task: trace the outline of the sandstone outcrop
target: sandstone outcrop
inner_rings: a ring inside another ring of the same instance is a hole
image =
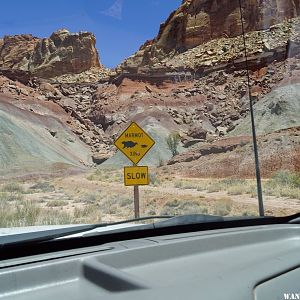
[[[164,59],[186,51],[190,49],[215,39],[236,37],[242,34],[241,16],[239,4],[239,0],[215,0],[211,1],[203,0],[185,0],[179,8],[171,14],[167,20],[161,24],[157,37],[152,40],[145,43],[137,53],[127,59],[121,66],[122,70],[135,71],[137,67],[148,66],[152,66],[159,62],[163,65]],[[248,1],[242,1],[242,8],[245,32],[262,30],[291,18],[297,17],[300,13],[299,0],[270,0],[266,1],[252,0]]]
[[[93,34],[88,32],[71,33],[67,30],[63,29],[55,32],[48,38],[40,39],[31,35],[26,35],[4,36],[3,40],[0,40],[0,69],[7,69],[28,71],[34,76],[45,78],[49,78],[70,73],[75,74],[83,72],[93,68],[101,68],[98,53],[95,47],[96,40]]]

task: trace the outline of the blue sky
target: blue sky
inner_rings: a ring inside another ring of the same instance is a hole
[[[61,28],[66,28],[72,32],[77,32],[81,30],[94,32],[97,40],[97,48],[99,52],[101,61],[106,67],[114,67],[124,59],[134,53],[147,39],[151,39],[157,35],[160,23],[166,20],[170,13],[179,6],[182,0],[12,0],[1,2],[0,23],[0,36],[25,33],[29,33],[39,37],[47,37],[54,31]]]

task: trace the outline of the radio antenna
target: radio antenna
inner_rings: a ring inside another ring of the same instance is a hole
[[[263,198],[262,187],[261,178],[260,167],[258,151],[257,140],[255,123],[254,116],[253,104],[253,100],[251,92],[250,78],[249,69],[248,58],[246,40],[244,24],[243,10],[242,7],[241,0],[239,0],[240,13],[242,30],[243,39],[244,47],[244,52],[246,64],[247,80],[249,97],[251,122],[252,132],[253,143],[255,162],[256,175],[257,187],[258,200],[259,208],[259,212],[260,216],[264,216],[264,207]]]

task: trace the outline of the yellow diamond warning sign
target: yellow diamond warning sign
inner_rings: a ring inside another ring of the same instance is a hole
[[[133,122],[119,137],[115,142],[115,146],[135,164],[137,164],[145,155],[155,143],[155,142],[143,129]]]
[[[124,167],[124,180],[125,186],[142,185],[147,185],[149,184],[148,167],[146,166],[135,166],[133,167]]]

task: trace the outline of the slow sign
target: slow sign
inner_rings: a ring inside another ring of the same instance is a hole
[[[146,166],[133,166],[131,167],[124,167],[124,182],[126,186],[149,185],[148,167]]]

